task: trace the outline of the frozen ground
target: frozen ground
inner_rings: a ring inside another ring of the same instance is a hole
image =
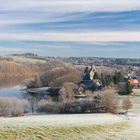
[[[73,139],[80,140],[113,140],[140,140],[140,132],[139,134],[140,126],[140,115],[138,114],[131,114],[129,115],[129,119],[125,116],[121,115],[101,114],[72,114],[68,115],[36,115],[28,116],[13,118],[0,118],[0,140],[20,140],[35,140],[62,140],[64,139],[69,140]]]
[[[20,126],[24,125],[31,126],[35,126],[33,125],[39,126],[50,125],[54,126],[58,125],[58,126],[62,125],[66,126],[73,125],[71,126],[88,125],[94,125],[94,124],[98,125],[111,124],[121,122],[125,120],[123,117],[115,116],[117,115],[105,114],[69,114],[67,115],[39,115],[27,116],[11,118],[0,118],[0,125],[3,126],[1,125],[7,126],[12,125],[16,125],[18,124]]]

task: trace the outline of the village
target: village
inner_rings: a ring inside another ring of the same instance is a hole
[[[94,65],[95,66],[86,67],[82,76],[81,79],[77,85],[77,89],[74,89],[76,95],[74,97],[77,99],[87,98],[86,97],[85,93],[84,95],[85,90],[96,91],[100,90],[104,90],[105,86],[104,87],[103,82],[101,78],[100,79],[97,73],[96,66]],[[137,89],[138,90],[140,86],[140,75],[138,71],[137,73],[132,70],[130,70],[125,73],[127,74],[122,75],[121,79],[118,83],[117,87],[118,89],[118,93],[126,95],[129,94],[133,94],[133,90]],[[28,92],[36,94],[42,94],[44,98],[49,96],[53,97],[54,96],[58,96],[54,98],[56,99],[57,97],[58,99],[60,87],[42,87],[38,88],[31,88],[27,89],[28,91]],[[128,84],[130,87],[130,92],[127,93],[128,87],[129,89]]]
[[[56,125],[62,127],[66,125],[72,127],[71,129],[76,126],[80,132],[90,131],[86,133],[89,133],[93,129],[97,127],[105,128],[98,133],[105,131],[111,127],[110,132],[117,133],[113,131],[118,129],[119,134],[110,137],[121,137],[124,129],[132,130],[128,126],[129,123],[133,123],[133,128],[134,130],[135,119],[139,121],[139,93],[140,89],[139,84],[140,77],[139,72],[139,67],[133,66],[127,66],[119,65],[116,67],[104,66],[94,65],[96,64],[88,65],[74,65],[69,63],[51,60],[50,58],[44,62],[44,57],[43,60],[32,57],[25,57],[26,61],[29,61],[27,65],[18,59],[18,63],[14,60],[6,58],[1,60],[4,69],[5,63],[10,68],[14,63],[14,68],[26,66],[28,71],[30,67],[27,67],[31,62],[36,60],[36,64],[34,64],[34,71],[39,66],[40,70],[34,75],[30,79],[23,81],[24,88],[20,90],[19,94],[24,96],[22,98],[10,97],[11,92],[6,98],[2,97],[0,98],[1,118],[0,117],[2,127],[4,125],[5,130],[7,134],[12,133],[14,140],[17,136],[13,133],[8,131],[15,127],[12,125],[19,125],[23,127],[23,124],[28,124],[27,128],[32,125],[34,130],[38,132],[38,126],[44,134],[44,138],[42,135],[42,139],[46,138],[46,132],[51,134],[49,135],[55,139],[58,138],[53,135],[52,131],[58,133],[58,131],[51,127]],[[88,125],[93,125],[92,127],[88,126],[87,128],[82,129],[78,124],[83,126]],[[51,132],[43,128],[43,126],[48,126]],[[91,138],[96,137],[96,131],[92,131],[94,132]],[[33,130],[33,133],[30,132],[31,136],[36,135]],[[71,134],[74,138],[77,133],[76,130],[75,134]],[[99,136],[101,137],[107,135],[105,133]],[[70,138],[66,134],[66,139]],[[42,64],[38,63],[38,59],[41,63],[42,60]],[[2,85],[7,83],[0,82]],[[49,64],[50,68],[45,66]],[[7,128],[6,124],[11,126]],[[14,84],[14,80],[12,80],[12,84]],[[23,134],[22,128],[21,128],[21,133]],[[85,135],[85,139],[89,136]],[[15,56],[18,57],[20,58],[22,56]],[[16,71],[19,76],[18,72],[22,71]],[[138,126],[139,122],[135,125]],[[61,131],[60,133],[57,135],[61,135]],[[67,130],[64,129],[62,132]],[[5,71],[0,71],[4,72],[5,75]],[[6,138],[6,135],[3,136]],[[10,82],[10,78],[8,81]],[[1,128],[3,132],[3,128]]]
[[[140,0],[55,0],[0,0],[0,140],[140,140],[140,46]]]

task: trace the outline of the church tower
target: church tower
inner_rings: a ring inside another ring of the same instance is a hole
[[[90,75],[90,80],[93,80],[94,78],[94,77],[96,70],[96,66],[94,65],[91,66]]]

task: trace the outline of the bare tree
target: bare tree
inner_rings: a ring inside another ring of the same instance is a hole
[[[7,117],[16,116],[20,116],[24,114],[25,106],[23,105],[23,101],[19,99],[15,98],[7,98],[1,97],[0,100],[0,116],[5,116],[5,117],[9,116]]]
[[[132,108],[133,105],[131,100],[130,100],[129,96],[125,98],[122,103],[122,108],[128,112],[128,110]]]
[[[115,114],[116,112],[117,114],[118,102],[115,92],[112,90],[104,90],[106,91],[97,92],[95,95],[93,102],[93,108],[96,110],[92,110],[96,112],[97,109],[97,112],[103,111]]]
[[[70,82],[68,82],[64,83],[64,84],[60,91],[60,98],[59,99],[64,102],[64,101],[69,100],[69,101],[74,99],[75,92],[74,91],[74,90],[76,86],[75,84]]]

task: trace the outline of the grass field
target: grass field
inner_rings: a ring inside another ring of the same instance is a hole
[[[60,126],[49,126],[31,127],[33,126],[27,127],[0,127],[0,139],[3,140],[83,140],[104,139],[108,140],[107,139],[115,137],[115,133],[118,133],[124,130],[130,126],[126,123],[117,123],[119,124],[104,125],[100,125],[74,126],[66,126],[68,127]],[[115,132],[113,136],[112,137],[112,132]]]
[[[85,115],[79,114],[75,114],[77,115],[46,115],[28,116],[16,118],[0,118],[0,140],[88,140],[98,140],[98,139],[102,140],[106,139],[107,140],[111,138],[116,138],[117,135],[126,129],[130,127],[128,122],[123,118],[116,116],[108,114],[83,114]]]
[[[12,57],[14,61],[22,63],[36,64],[41,63],[46,63],[46,61],[44,60],[31,58],[20,56],[14,56]]]
[[[128,118],[122,115],[100,114],[74,114],[64,115],[66,114],[60,115],[38,115],[26,116],[14,118],[0,118],[0,140],[139,140],[140,138],[140,132],[139,134],[140,126],[140,96],[130,96],[130,100],[131,99],[133,103],[133,107],[130,111],[130,116],[128,121]],[[122,100],[127,96],[119,96],[120,100]]]

